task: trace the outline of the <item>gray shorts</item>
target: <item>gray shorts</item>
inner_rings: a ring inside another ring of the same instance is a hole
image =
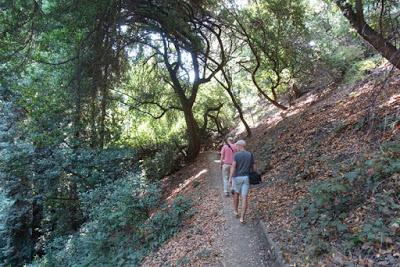
[[[249,176],[236,176],[238,177],[233,177],[233,188],[236,193],[240,193],[242,196],[246,196],[248,195],[249,187]]]

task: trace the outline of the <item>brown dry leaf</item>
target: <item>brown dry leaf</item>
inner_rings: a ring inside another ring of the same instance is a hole
[[[334,163],[346,164],[360,155],[367,155],[372,153],[376,148],[371,140],[388,140],[395,137],[392,129],[385,131],[377,130],[368,136],[361,130],[355,130],[356,125],[362,122],[370,105],[371,95],[380,87],[372,80],[342,91],[333,87],[321,93],[318,99],[308,100],[311,96],[302,98],[295,106],[271,118],[263,120],[265,123],[253,130],[253,137],[248,140],[249,147],[263,163],[266,157],[269,168],[262,178],[269,184],[257,190],[255,195],[251,196],[251,201],[257,202],[258,213],[254,216],[262,218],[274,238],[286,254],[291,255],[290,262],[303,267],[301,251],[306,251],[304,241],[300,238],[298,233],[291,231],[296,220],[293,216],[293,209],[296,205],[307,193],[309,186],[318,182],[338,175],[338,170],[333,169]],[[400,106],[400,99],[398,92],[400,85],[400,80],[395,78],[399,71],[392,77],[386,90],[385,95],[381,94],[377,102],[375,112],[376,120],[383,120],[386,116],[397,113]],[[375,199],[371,198],[365,206],[360,207],[348,216],[345,221],[352,233],[358,233],[365,220],[366,212],[370,205],[374,205]],[[367,267],[374,263],[369,259],[363,259]],[[371,167],[368,173],[373,176],[374,171]],[[268,141],[269,145],[265,146]]]

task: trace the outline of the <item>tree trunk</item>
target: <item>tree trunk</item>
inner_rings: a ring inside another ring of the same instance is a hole
[[[229,95],[234,106],[235,107],[239,114],[240,119],[245,127],[247,134],[247,135],[249,138],[252,134],[251,130],[249,126],[244,117],[244,115],[242,109],[240,105],[233,94],[232,91],[224,87]]]
[[[81,99],[81,67],[80,56],[78,56],[78,63],[76,75],[76,84],[74,92],[75,111],[73,124],[74,126],[74,135],[77,140],[79,140],[81,136],[80,137],[81,129],[81,108],[82,110],[81,104],[82,106]]]
[[[76,182],[74,181],[70,181],[69,187],[68,198],[72,200],[74,200],[67,204],[69,204],[67,208],[69,214],[68,221],[70,229],[74,231],[78,231],[83,222],[83,216],[82,211],[80,205],[78,193],[78,187]]]
[[[256,68],[253,72],[251,76],[252,76],[252,79],[253,83],[256,87],[259,92],[260,93],[272,104],[278,108],[284,110],[288,109],[287,108],[287,107],[281,104],[270,97],[265,93],[259,85],[256,79],[256,72],[258,68]]]
[[[302,93],[295,83],[294,83],[292,87],[292,90],[294,94],[294,97],[297,98],[301,97],[303,93]]]
[[[278,99],[277,94],[275,88],[275,86],[271,88],[271,91],[273,95],[273,100],[277,102]]]
[[[194,117],[193,111],[191,107],[183,107],[184,117],[185,115],[185,120],[187,128],[188,148],[187,160],[189,161],[193,161],[199,153],[200,151],[200,129],[197,122]]]
[[[90,109],[90,128],[91,138],[90,136],[91,142],[90,140],[91,146],[92,148],[96,147],[97,141],[96,119],[97,112],[96,103],[97,86],[96,82],[98,81],[94,82],[93,83],[90,94],[90,102],[91,100]]]
[[[384,38],[376,31],[367,24],[362,13],[362,4],[358,3],[357,13],[355,13],[352,7],[349,3],[343,3],[343,1],[336,0],[336,5],[340,8],[344,15],[361,36],[364,39],[370,44],[384,57],[397,68],[400,69],[400,50],[395,47],[394,45]]]
[[[232,91],[232,82],[231,75],[229,75],[224,69],[221,71],[226,83],[226,84],[219,79],[215,77],[215,80],[223,87],[230,97],[233,104],[237,111],[238,111],[240,119],[242,122],[246,130],[248,138],[252,135],[251,130],[249,126],[244,117],[243,111],[240,104],[236,99]]]
[[[99,142],[99,146],[100,148],[104,148],[106,130],[105,129],[105,122],[107,109],[107,105],[108,93],[107,89],[108,69],[108,65],[106,65],[104,71],[102,86],[101,90],[102,92],[101,108],[100,127],[100,131],[99,135],[100,139]]]

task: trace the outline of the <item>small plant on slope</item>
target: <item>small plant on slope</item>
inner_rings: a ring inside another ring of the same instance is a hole
[[[356,249],[370,247],[369,253],[381,249],[395,249],[399,240],[398,229],[396,222],[400,216],[400,183],[399,179],[400,165],[400,145],[397,141],[384,145],[379,153],[369,160],[361,161],[353,166],[352,169],[338,177],[319,183],[310,187],[309,194],[298,206],[295,213],[299,221],[299,225],[310,244],[321,242],[325,244],[334,243],[340,246],[346,253]],[[326,248],[322,253],[329,252]],[[314,255],[319,256],[320,252]]]

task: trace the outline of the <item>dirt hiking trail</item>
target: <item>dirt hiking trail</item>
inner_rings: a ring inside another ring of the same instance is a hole
[[[166,181],[168,189],[174,188],[168,195],[170,201],[179,194],[192,199],[194,213],[192,217],[185,222],[183,228],[157,251],[147,257],[141,266],[202,266],[235,267],[248,267],[281,266],[276,264],[263,231],[257,220],[253,219],[255,211],[252,203],[250,201],[246,219],[246,224],[242,225],[233,213],[232,196],[224,197],[218,152],[203,152],[194,163],[187,166]],[[251,189],[249,195],[254,194]],[[175,183],[172,187],[169,183]]]
[[[224,196],[223,192],[221,174],[219,167],[218,153],[208,152],[209,165],[209,175],[207,176],[210,186],[215,188],[220,192],[219,197],[221,201],[223,214],[226,222],[221,233],[221,237],[217,242],[222,242],[222,260],[223,266],[272,266],[267,264],[268,260],[266,252],[267,250],[265,243],[264,237],[256,225],[255,221],[251,220],[247,213],[246,224],[242,225],[237,218],[234,217],[232,202],[232,196],[228,197]],[[248,212],[253,208],[250,202]],[[239,203],[239,207],[241,207],[241,203]]]

